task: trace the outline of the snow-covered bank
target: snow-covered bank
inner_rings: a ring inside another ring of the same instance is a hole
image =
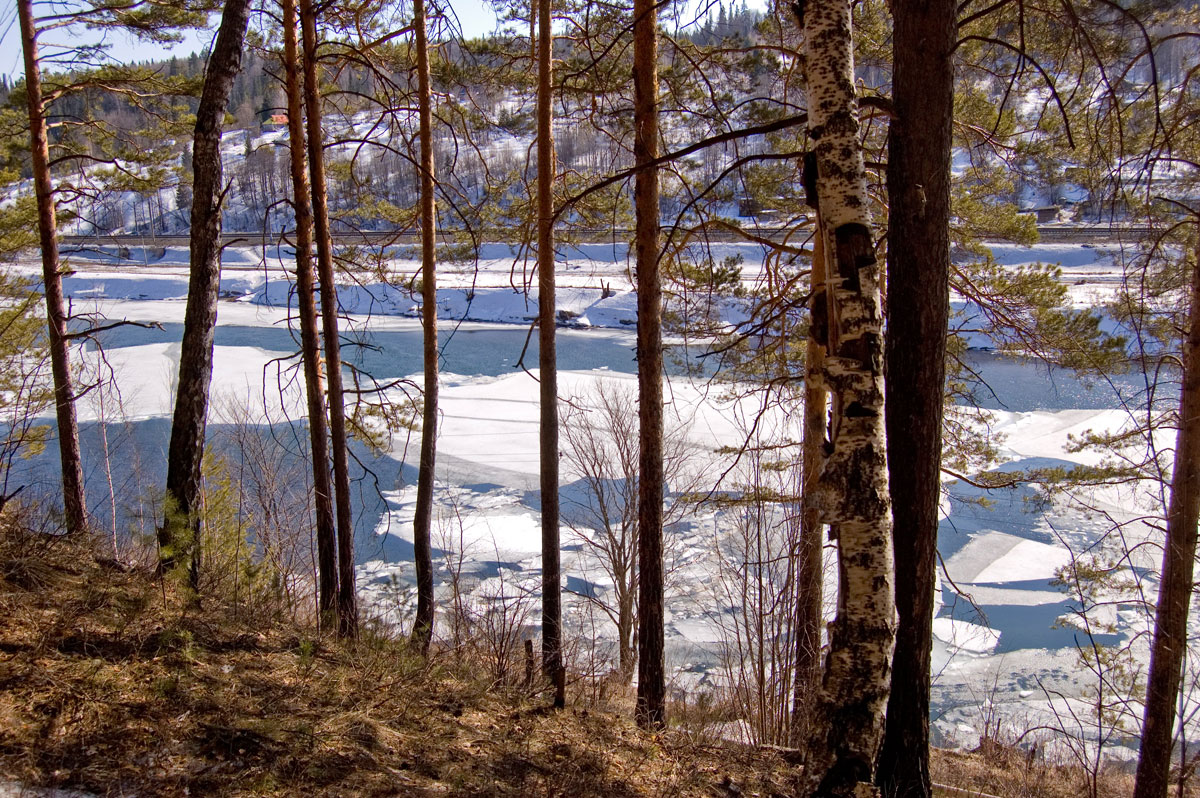
[[[479,322],[527,324],[536,315],[537,293],[533,283],[533,263],[527,250],[510,244],[490,243],[481,245],[476,259],[447,261],[439,265],[439,314],[448,319]],[[84,247],[64,253],[73,271],[63,283],[67,296],[77,301],[100,300],[150,301],[179,300],[186,298],[188,252],[185,247],[156,247],[151,243],[141,247]],[[632,265],[626,243],[570,244],[559,249],[557,260],[559,322],[574,326],[624,329],[635,324],[635,299],[632,292]],[[989,247],[998,265],[1017,268],[1037,263],[1058,265],[1076,307],[1094,307],[1110,299],[1122,276],[1114,263],[1114,247],[1067,244],[1041,244],[1031,247],[993,242]],[[285,246],[252,246],[248,244],[223,249],[221,293],[227,299],[278,310],[296,302],[288,272],[294,268],[294,252]],[[339,287],[339,301],[346,314],[373,317],[418,317],[421,297],[411,282],[421,267],[411,247],[391,247],[384,251],[380,262],[388,276],[387,281],[345,282]],[[758,244],[714,243],[696,257],[715,262],[731,259],[740,263],[742,286],[752,289],[764,280],[764,249]],[[731,325],[745,318],[740,301],[721,300],[720,315]]]

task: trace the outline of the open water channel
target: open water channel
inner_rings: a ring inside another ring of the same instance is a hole
[[[1143,379],[1137,372],[1115,375],[1103,381],[1080,377],[1064,369],[1014,359],[986,351],[969,351],[964,362],[980,379],[974,394],[983,408],[1015,411],[1117,408],[1124,402],[1136,405],[1147,391]],[[465,324],[455,329],[446,324],[440,335],[442,358],[439,368],[448,373],[469,376],[502,376],[518,370],[522,362],[528,368],[537,368],[537,342],[527,329],[492,325]],[[381,380],[421,373],[422,334],[417,330],[343,332],[343,355],[355,367]],[[635,373],[636,364],[632,331],[559,329],[557,339],[558,368],[565,371],[605,369],[620,373]],[[271,351],[290,352],[298,349],[298,332],[281,327],[220,325],[216,330],[217,346],[251,346]],[[108,348],[181,341],[183,325],[169,322],[160,329],[122,327],[103,333],[100,341]],[[667,362],[668,374],[680,375],[690,366],[708,374],[714,370],[696,348],[672,347]]]

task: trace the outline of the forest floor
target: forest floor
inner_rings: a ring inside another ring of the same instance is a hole
[[[543,694],[483,678],[481,664],[445,651],[424,661],[402,644],[368,630],[348,646],[267,610],[207,598],[198,606],[148,569],[126,568],[95,554],[92,546],[26,530],[13,523],[12,512],[0,518],[0,795],[75,796],[458,796],[784,796],[794,794],[798,772],[784,751],[736,745],[704,731],[705,721],[694,708],[674,707],[681,724],[659,734],[643,733],[629,720],[632,701],[624,689],[603,697],[577,680],[566,711],[554,712]],[[1047,764],[1013,749],[968,753],[934,751],[934,781],[1005,798],[1092,794],[1082,771]],[[1116,773],[1103,775],[1098,795],[1128,795],[1128,777]]]

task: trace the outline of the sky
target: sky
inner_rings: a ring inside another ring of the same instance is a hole
[[[208,49],[215,32],[218,20],[214,17],[208,30],[185,32],[182,41],[174,45],[140,41],[134,37],[118,34],[109,34],[110,53],[116,61],[123,63],[165,59],[173,55],[181,57]],[[23,74],[23,67],[16,7],[15,3],[0,3],[0,73],[15,79]],[[450,0],[441,4],[452,10],[465,37],[472,38],[493,32],[496,27],[496,16],[487,0]],[[60,31],[45,37],[44,52],[48,45],[73,45],[82,42],[95,42],[99,37],[93,31],[76,40]],[[697,15],[706,12],[714,14],[717,0],[692,0],[688,5]],[[752,8],[765,9],[767,0],[747,0],[747,5]],[[742,0],[726,0],[727,6],[741,5]]]
[[[110,35],[108,42],[113,59],[123,63],[165,59],[172,55],[184,56],[207,49],[215,35],[217,20],[214,16],[209,30],[186,32],[182,41],[174,45],[140,41],[133,37],[122,35]],[[2,3],[0,7],[0,73],[15,79],[24,73],[16,4]],[[449,4],[458,18],[460,26],[467,37],[476,37],[490,32],[495,28],[496,18],[486,0],[453,0]],[[93,43],[100,38],[93,32],[78,38],[65,35],[64,30],[46,35],[42,47],[45,52],[52,45],[70,45],[82,42]]]

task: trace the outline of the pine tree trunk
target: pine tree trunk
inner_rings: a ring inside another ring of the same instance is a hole
[[[632,683],[636,662],[635,655],[634,624],[636,620],[633,605],[636,598],[636,591],[623,591],[617,602],[618,660],[618,671],[622,684],[628,685]]]
[[[898,627],[892,679],[904,689],[891,691],[876,781],[885,796],[928,798],[932,789],[929,768],[929,707],[933,603],[935,590],[950,261],[950,176],[954,87],[953,56],[956,38],[956,3],[952,0],[893,0],[893,96],[895,115],[890,128],[887,180],[890,203],[888,234],[888,314],[886,415],[896,571],[905,575],[905,588],[897,592]]]
[[[854,88],[850,2],[846,0],[822,0],[800,8],[808,88],[809,134],[814,142],[819,209],[834,254],[827,287],[830,351],[823,374],[834,400],[833,445],[812,498],[824,522],[836,528],[839,554],[839,604],[837,617],[830,627],[830,649],[819,700],[806,749],[804,795],[841,796],[872,794],[875,762],[882,738],[884,713],[890,685],[890,662],[895,640],[894,576],[884,419],[883,350],[879,273],[869,223],[865,177]]]
[[[26,94],[30,131],[31,158],[38,218],[49,348],[53,381],[63,489],[64,518],[68,534],[82,533],[87,527],[87,516],[75,400],[70,367],[65,308],[57,238],[56,210],[49,165],[48,129],[42,90],[36,31],[31,0],[18,0],[26,81]]]
[[[418,69],[419,118],[422,312],[424,373],[423,420],[417,494],[414,522],[414,541],[418,596],[417,610],[412,639],[422,652],[427,651],[431,641],[434,621],[433,570],[431,554],[431,525],[435,467],[439,386],[438,373],[436,238],[436,212],[434,199],[434,160],[432,138],[432,94],[428,51],[425,0],[414,0],[414,23]]]
[[[1135,782],[1134,798],[1163,798],[1167,795],[1175,721],[1176,702],[1179,695],[1184,657],[1188,647],[1187,622],[1192,593],[1194,564],[1197,546],[1197,524],[1200,519],[1200,247],[1199,243],[1193,253],[1188,331],[1184,347],[1181,399],[1167,523],[1167,529],[1150,661],[1140,753]]]
[[[659,264],[659,192],[657,168],[645,166],[658,156],[658,70],[657,12],[654,0],[635,0],[633,10],[634,55],[633,60],[634,103],[634,160],[639,169],[635,178],[635,248],[637,303],[637,345],[639,408],[638,537],[639,555],[638,636],[639,651],[636,720],[642,728],[662,728],[665,724],[663,521],[664,470],[662,449],[663,419],[662,291]]]
[[[225,4],[216,40],[206,67],[202,95],[197,111],[192,155],[193,171],[193,199],[190,234],[190,275],[166,477],[167,512],[159,534],[162,568],[173,568],[185,555],[189,563],[191,587],[198,588],[201,475],[217,315],[220,272],[222,201],[225,190],[220,145],[222,126],[234,80],[241,68],[242,50],[249,17],[249,0],[231,0]]]
[[[562,651],[559,484],[559,425],[557,401],[556,302],[553,202],[553,186],[556,170],[552,120],[553,39],[551,29],[551,0],[537,0],[539,27],[537,41],[538,51],[537,140],[538,182],[537,260],[539,292],[540,460],[543,616],[542,620],[543,670],[555,686],[555,706],[561,707],[565,704]]]
[[[316,16],[311,0],[299,0],[299,12],[302,31],[306,128],[321,305],[333,466],[338,558],[338,633],[344,637],[356,637],[358,625],[354,567],[353,532],[348,471],[348,447],[345,420],[345,406],[341,367],[337,291],[334,273],[331,232],[329,222],[321,120],[320,92],[316,62]]]
[[[313,213],[306,169],[305,138],[303,127],[303,102],[300,83],[300,59],[297,45],[295,0],[282,0],[284,48],[284,65],[288,123],[290,164],[295,222],[296,272],[302,354],[308,410],[313,479],[318,565],[318,606],[320,623],[324,626],[335,618],[338,585],[336,528],[329,463],[328,427],[323,382],[320,369],[320,340],[313,271],[312,244]]]
[[[810,327],[805,360],[804,424],[803,431],[803,494],[801,500],[801,525],[799,558],[797,563],[796,656],[790,738],[795,746],[801,745],[809,733],[814,707],[821,686],[821,635],[823,616],[823,556],[824,530],[818,510],[810,504],[825,457],[828,396],[822,377],[826,352],[825,304],[826,300],[825,278],[827,258],[823,229],[819,224],[815,232],[811,276]]]

